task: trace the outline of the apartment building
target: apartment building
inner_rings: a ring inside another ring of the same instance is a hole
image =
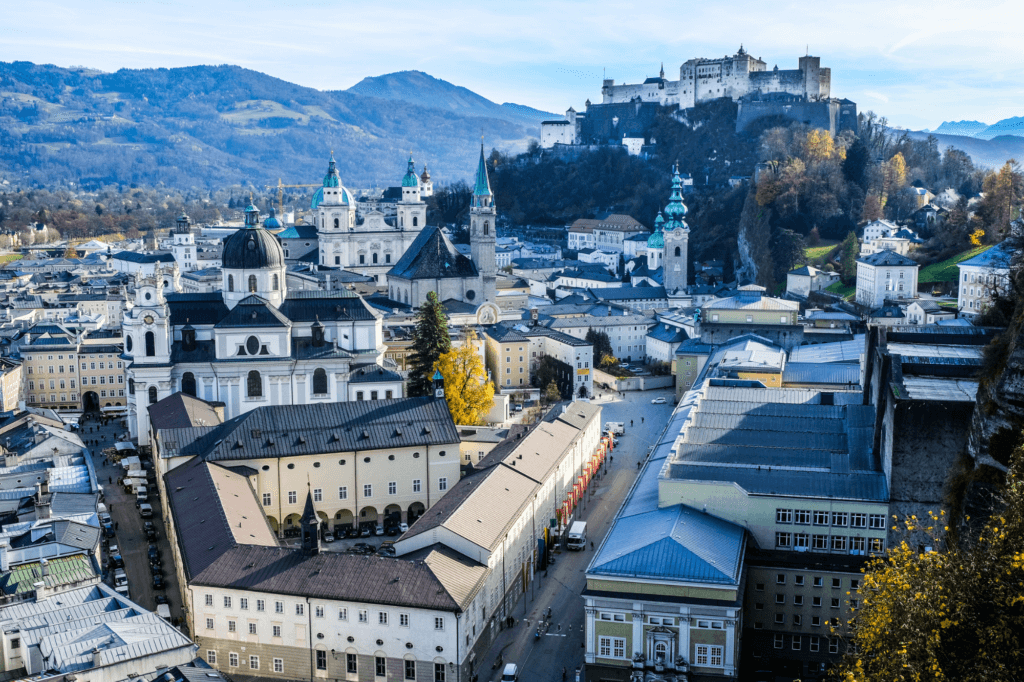
[[[1010,268],[1013,255],[1013,249],[1009,242],[1005,241],[973,257],[959,263],[958,308],[962,314],[974,316],[980,314],[992,301],[997,294],[1006,294],[1009,290]]]
[[[484,329],[484,333],[486,365],[491,379],[500,392],[520,390],[530,386],[530,342],[524,333],[513,327],[502,325],[493,325]]]
[[[4,356],[0,361],[0,410],[7,412],[13,411],[17,408],[22,395],[23,368],[22,363]]]
[[[125,362],[120,358],[123,348],[119,333],[100,331],[94,339],[85,334],[75,334],[57,325],[36,325],[28,330],[20,347],[20,351],[25,370],[26,390],[26,405],[54,409],[67,412],[92,411],[117,412],[126,408]]]

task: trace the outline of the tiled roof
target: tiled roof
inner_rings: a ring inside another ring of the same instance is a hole
[[[290,327],[291,323],[289,319],[265,300],[255,295],[251,295],[240,300],[230,312],[214,326],[218,328],[256,328],[279,327]]]
[[[168,253],[143,253],[128,251],[121,251],[112,255],[112,258],[123,261],[144,264],[155,263],[159,262],[170,263],[174,262],[174,258],[172,254]]]
[[[321,322],[332,321],[371,320],[378,318],[368,305],[359,297],[349,292],[306,291],[290,293],[279,309],[284,316],[293,322],[315,322],[318,318]]]
[[[479,276],[477,268],[470,259],[460,254],[453,244],[437,227],[429,226],[423,229],[392,269],[388,272],[388,276],[411,280],[420,279],[430,279]]]
[[[220,292],[209,292],[207,293],[180,293],[168,294],[166,298],[170,314],[170,323],[174,326],[182,326],[188,323],[195,325],[211,325],[215,324],[225,317],[229,312]]]
[[[180,456],[198,455],[209,461],[243,460],[258,457],[276,457],[371,450],[428,445],[459,444],[459,436],[445,402],[432,398],[403,398],[399,399],[294,405],[262,406],[227,421],[199,439],[180,448]],[[452,455],[458,456],[457,447]]]
[[[349,383],[401,382],[403,377],[398,373],[384,368],[374,363],[351,368]]]
[[[147,407],[154,429],[184,428],[198,426],[214,426],[219,424],[223,421],[214,408],[213,404],[206,401],[179,391]]]
[[[1006,269],[1010,267],[1011,261],[1014,254],[1012,247],[1008,241],[1004,241],[966,260],[960,262],[957,266],[982,267],[996,269]]]

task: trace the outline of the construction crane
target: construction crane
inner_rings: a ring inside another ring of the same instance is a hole
[[[277,189],[277,206],[279,214],[283,214],[283,188],[311,188],[315,187],[319,188],[323,184],[283,184],[281,179],[279,178],[278,184],[265,186],[266,189]]]

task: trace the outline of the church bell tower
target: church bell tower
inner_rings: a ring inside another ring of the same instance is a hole
[[[482,143],[470,210],[470,238],[472,259],[480,274],[483,292],[482,300],[472,302],[478,304],[488,301],[494,302],[496,297],[496,259],[495,252],[496,236],[496,211],[489,182]]]

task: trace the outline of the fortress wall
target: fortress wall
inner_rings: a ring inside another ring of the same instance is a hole
[[[805,94],[805,83],[803,71],[795,70],[775,70],[771,71],[759,72],[750,75],[750,91],[755,92],[767,93],[782,92],[801,96]]]
[[[839,122],[840,104],[835,101],[803,102],[741,101],[738,105],[736,131],[743,131],[753,122],[762,117],[780,115],[816,128],[827,130],[834,136],[839,129]]]

